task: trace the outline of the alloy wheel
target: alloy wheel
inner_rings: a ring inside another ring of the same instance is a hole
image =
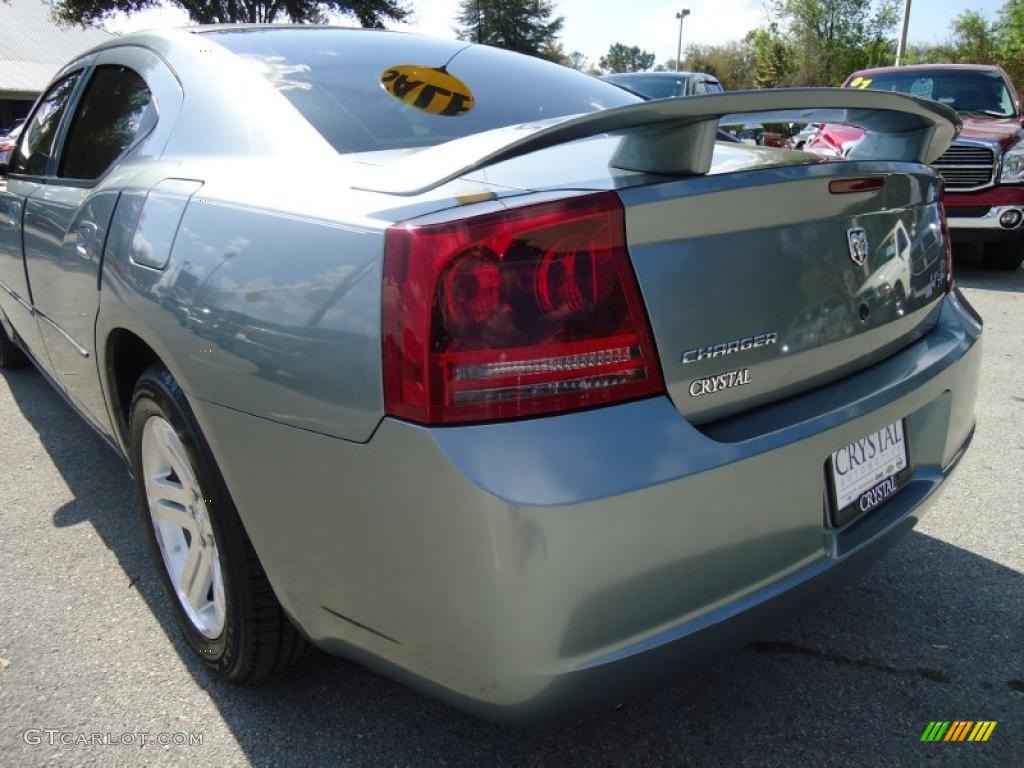
[[[184,446],[171,424],[161,416],[153,415],[148,418],[143,429],[141,453],[146,499],[157,543],[167,572],[179,602],[195,629],[208,639],[216,639],[223,632],[226,614],[224,584],[217,544],[207,506]]]

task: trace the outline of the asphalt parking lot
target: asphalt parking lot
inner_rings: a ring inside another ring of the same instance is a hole
[[[930,516],[866,575],[786,625],[769,630],[757,643],[686,681],[611,711],[551,730],[523,732],[483,723],[343,660],[315,654],[289,676],[252,689],[222,684],[199,667],[178,638],[133,509],[130,484],[122,463],[30,369],[0,375],[0,765],[320,765],[400,766],[919,765],[1024,765],[1024,299],[1024,268],[1013,275],[987,271],[966,255],[958,262],[960,284],[987,321],[976,443]],[[931,720],[998,720],[988,743],[920,743],[921,734]],[[151,733],[145,745],[52,745],[29,729],[91,734]],[[157,733],[202,735],[202,745],[155,745]]]

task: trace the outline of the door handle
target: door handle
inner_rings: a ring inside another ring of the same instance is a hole
[[[94,241],[98,228],[93,222],[87,222],[80,225],[76,234],[76,253],[81,257],[86,260],[90,259],[90,247]]]

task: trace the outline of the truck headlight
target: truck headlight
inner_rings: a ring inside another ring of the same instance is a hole
[[[1024,183],[1024,140],[1022,140],[1005,153],[1002,164],[1001,183]]]

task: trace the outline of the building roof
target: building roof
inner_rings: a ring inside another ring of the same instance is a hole
[[[0,91],[33,94],[40,92],[59,69],[78,54],[111,39],[112,34],[98,28],[58,24],[51,15],[51,6],[42,0],[9,0],[0,4]]]

